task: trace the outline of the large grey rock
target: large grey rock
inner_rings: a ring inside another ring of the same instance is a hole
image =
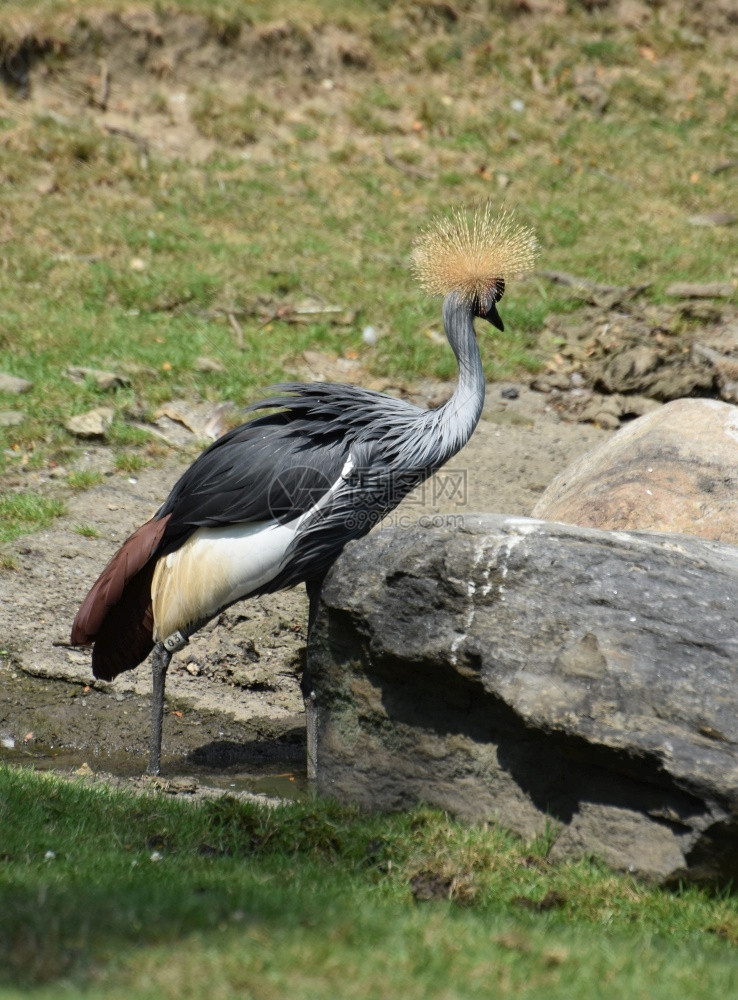
[[[640,417],[578,459],[553,480],[532,511],[535,517],[599,528],[662,531],[692,534],[738,545],[738,406],[710,399],[678,399]]]
[[[738,877],[738,548],[679,535],[607,532],[500,515],[463,516],[434,527],[382,530],[348,547],[325,582],[320,616],[311,637],[310,659],[317,699],[317,778],[320,791],[382,809],[427,801],[474,820],[494,819],[526,837],[542,831],[551,816],[561,825],[553,856],[598,855],[615,866],[661,880],[688,878],[720,881]]]

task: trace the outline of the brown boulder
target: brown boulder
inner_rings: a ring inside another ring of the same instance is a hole
[[[690,534],[738,546],[738,407],[719,401],[704,399],[679,399],[639,418],[584,455],[553,480],[533,510],[533,517],[602,529],[619,530],[639,529]]]

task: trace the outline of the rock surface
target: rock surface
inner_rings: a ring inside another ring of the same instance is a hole
[[[738,407],[706,398],[675,400],[641,417],[581,457],[554,479],[533,509],[534,517],[598,528],[629,530],[636,529],[684,533],[738,545]]]
[[[0,372],[0,391],[5,392],[9,394],[18,395],[26,392],[32,388],[32,382],[20,377],[1,371]]]
[[[115,413],[112,407],[101,407],[70,417],[65,424],[66,429],[76,436],[82,438],[101,438],[105,436],[112,425]]]
[[[469,515],[437,527],[382,530],[348,548],[327,579],[310,653],[318,711],[317,764],[320,791],[377,808],[398,808],[423,800],[475,820],[495,820],[527,837],[542,832],[551,816],[561,826],[552,856],[560,858],[595,854],[611,864],[664,882],[684,878],[722,882],[738,876],[738,548],[681,536],[606,532],[501,515]]]
[[[67,369],[66,375],[73,381],[82,384],[89,378],[99,388],[107,391],[131,385],[131,380],[128,375],[118,372],[112,372],[95,368],[80,366],[72,366]]]

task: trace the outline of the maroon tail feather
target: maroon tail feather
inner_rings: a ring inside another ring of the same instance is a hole
[[[136,666],[145,658],[153,647],[153,614],[151,604],[151,584],[156,560],[152,559],[158,547],[170,516],[159,519],[151,519],[133,533],[115,554],[92,587],[77,613],[72,627],[71,642],[76,645],[88,645],[94,643],[93,658],[93,671],[95,676],[109,681],[120,673]]]
[[[151,594],[151,585],[156,559],[151,559],[128,583],[119,602],[110,607],[95,637],[92,658],[93,676],[110,681],[119,674],[138,665],[147,657],[153,647],[153,618]]]

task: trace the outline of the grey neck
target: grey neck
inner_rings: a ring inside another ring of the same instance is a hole
[[[443,305],[443,322],[448,339],[458,363],[458,382],[455,392],[445,405],[437,411],[444,438],[451,449],[447,457],[456,453],[470,438],[481,416],[485,397],[485,381],[481,358],[473,323],[473,309],[471,304],[463,302],[454,293],[445,297]]]

